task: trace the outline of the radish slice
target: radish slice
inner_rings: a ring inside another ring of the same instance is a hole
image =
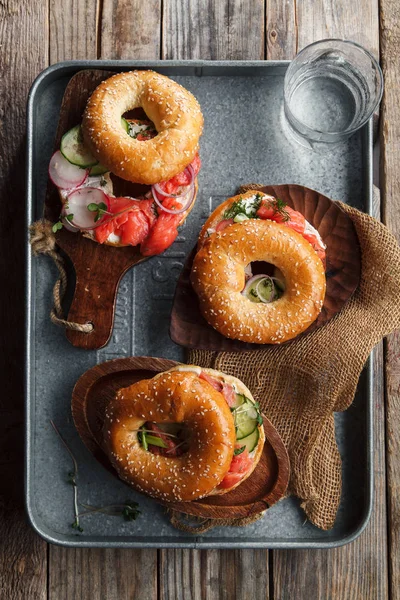
[[[69,231],[73,233],[77,233],[79,232],[79,228],[75,226],[64,216],[62,216],[61,219],[63,226]]]
[[[156,191],[152,185],[152,193],[154,200],[157,205],[161,210],[170,214],[174,214],[175,215],[180,214],[188,210],[192,204],[194,199],[195,193],[195,189],[194,185],[193,185],[187,195],[187,200],[181,208],[177,209],[169,209],[163,206],[162,202],[159,199]],[[182,197],[174,197],[175,200],[178,200],[179,204]]]
[[[72,164],[64,157],[60,151],[58,151],[53,154],[50,161],[48,170],[50,179],[57,187],[69,190],[83,184],[87,178],[89,171]]]
[[[108,196],[99,188],[83,187],[72,191],[67,197],[67,202],[64,204],[62,213],[65,217],[70,214],[74,215],[71,219],[70,224],[81,230],[89,230],[95,228],[102,223],[107,214],[102,216],[96,222],[95,219],[98,213],[90,211],[88,207],[91,204],[98,204],[103,203],[106,207],[105,211],[110,212],[110,204]]]

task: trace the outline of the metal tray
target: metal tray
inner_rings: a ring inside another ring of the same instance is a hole
[[[48,541],[68,546],[128,547],[249,548],[330,548],[350,542],[360,534],[369,519],[372,503],[372,371],[370,361],[361,377],[356,398],[350,409],[336,416],[336,433],[343,464],[343,494],[335,526],[330,532],[322,532],[306,521],[298,500],[290,497],[273,506],[260,521],[244,528],[217,528],[200,537],[179,532],[170,525],[164,510],[153,501],[136,493],[117,480],[92,458],[79,439],[71,421],[70,401],[73,385],[83,372],[98,362],[130,355],[151,355],[183,360],[183,350],[171,342],[168,335],[169,317],[175,284],[185,257],[194,244],[201,224],[212,209],[245,182],[296,183],[305,185],[370,213],[372,209],[372,130],[371,123],[327,156],[304,149],[285,135],[282,118],[283,77],[289,62],[119,61],[73,61],[52,66],[39,76],[31,89],[28,108],[27,223],[41,216],[47,178],[47,166],[51,154],[63,92],[71,76],[81,69],[101,68],[118,71],[136,68],[153,68],[179,81],[198,97],[205,117],[205,128],[201,143],[202,169],[199,180],[200,190],[196,205],[174,245],[165,253],[135,267],[124,277],[119,291],[114,332],[107,348],[90,352],[73,348],[66,339],[63,330],[52,325],[49,318],[53,284],[57,274],[54,265],[44,259],[32,259],[28,245],[27,293],[26,416],[26,504],[32,527]],[[70,459],[50,425],[49,419],[54,419],[78,459],[80,500],[97,506],[137,499],[142,513],[137,521],[130,522],[100,514],[85,517],[83,535],[72,530],[72,490],[66,475],[71,469]]]

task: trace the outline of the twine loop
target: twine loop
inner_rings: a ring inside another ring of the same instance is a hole
[[[42,219],[31,224],[29,228],[31,249],[34,255],[44,254],[52,258],[58,269],[59,276],[53,288],[53,307],[50,313],[50,318],[53,323],[64,328],[85,333],[90,333],[94,328],[92,323],[79,324],[65,319],[62,307],[62,303],[67,287],[67,275],[64,260],[56,248],[56,238],[52,228],[52,224],[49,220]]]

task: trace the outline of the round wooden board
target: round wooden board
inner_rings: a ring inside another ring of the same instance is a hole
[[[303,214],[307,220],[317,229],[327,246],[326,255],[326,295],[321,312],[317,319],[302,335],[306,335],[317,328],[322,326],[341,310],[358,286],[361,272],[361,254],[357,235],[351,218],[341,209],[339,204],[318,192],[298,184],[264,186],[260,191],[274,196],[286,202],[289,206]],[[236,340],[226,338],[210,326],[200,313],[197,297],[190,283],[190,272],[196,249],[194,249],[187,260],[177,284],[171,317],[170,336],[174,342],[184,347],[218,351],[247,351],[253,349],[261,349],[263,345],[246,343]],[[293,343],[294,340],[285,343]]]
[[[116,476],[116,472],[109,461],[101,446],[105,407],[119,388],[126,387],[139,380],[152,377],[156,374],[169,369],[178,364],[172,360],[148,357],[133,357],[112,360],[96,366],[84,373],[77,382],[73,391],[71,409],[76,429],[88,449],[101,464]],[[233,491],[220,496],[213,496],[193,502],[159,503],[186,514],[207,518],[237,518],[244,517],[264,511],[284,496],[288,485],[290,468],[287,451],[278,433],[269,420],[264,417],[264,427],[266,439],[262,456],[252,475]]]

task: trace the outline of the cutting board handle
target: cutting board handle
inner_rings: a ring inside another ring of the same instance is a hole
[[[91,323],[94,327],[90,333],[67,329],[67,339],[75,346],[86,349],[97,349],[106,345],[110,338],[112,332],[117,291],[120,280],[123,274],[120,270],[108,271],[101,261],[74,263],[76,275],[76,282],[74,294],[68,315],[68,321],[81,324]]]

